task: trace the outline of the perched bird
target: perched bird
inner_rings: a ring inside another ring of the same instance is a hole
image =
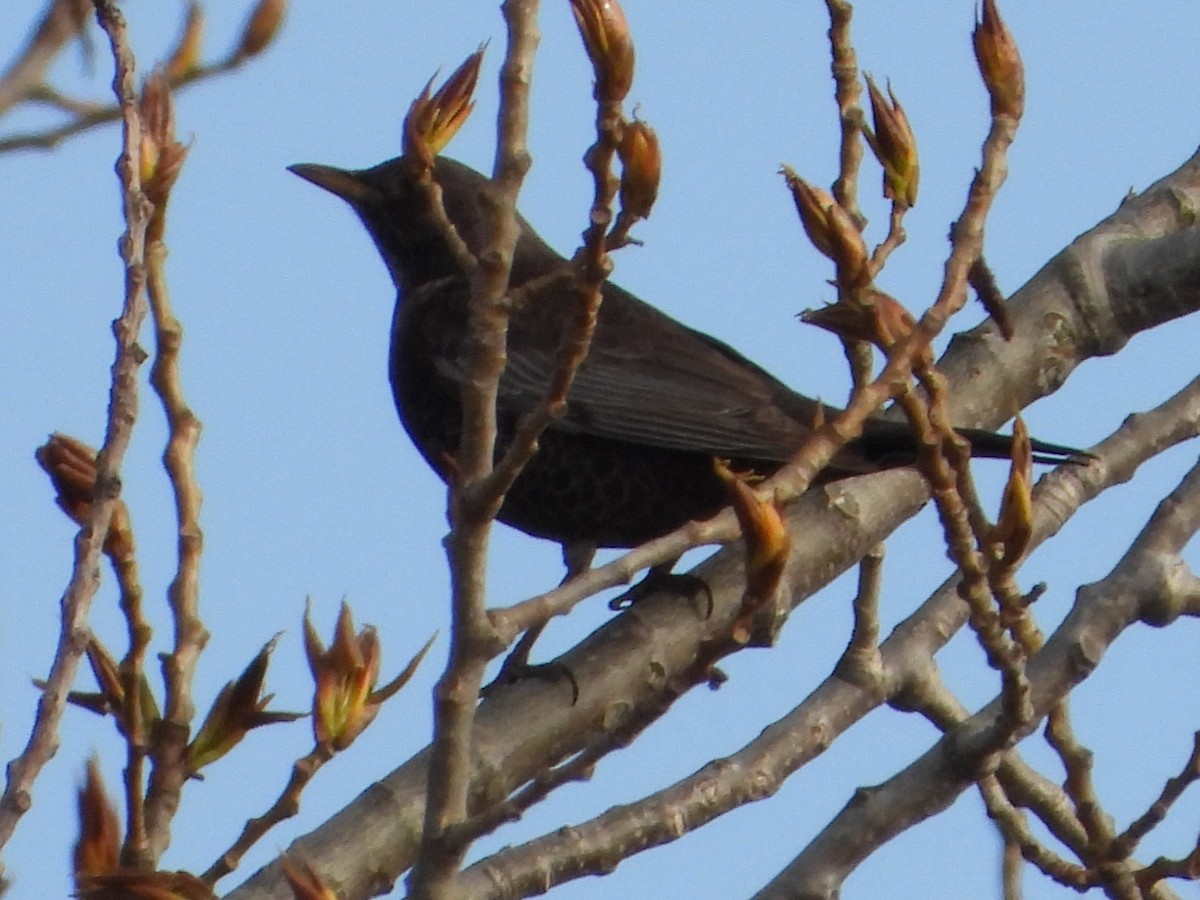
[[[770,475],[791,457],[812,428],[818,402],[795,392],[721,341],[687,327],[614,284],[607,283],[589,354],[578,370],[563,417],[552,422],[541,437],[539,449],[507,494],[497,518],[530,535],[561,542],[568,559],[588,560],[596,547],[631,547],[719,511],[727,502],[725,488],[711,465],[714,456],[731,460],[734,469]],[[359,172],[312,164],[293,165],[290,171],[346,200],[362,220],[388,268],[398,292],[391,337],[390,380],[399,418],[427,462],[444,479],[459,442],[470,276],[429,212],[402,157]],[[559,340],[576,298],[568,280],[543,280],[510,317],[506,366],[497,395],[498,451],[502,453],[520,418],[542,399],[554,368]],[[913,463],[917,446],[907,424],[871,418],[860,437],[840,451],[820,478],[824,481]],[[480,196],[486,177],[459,162],[440,156],[433,170],[449,220],[469,249],[480,253],[487,239]],[[509,282],[513,290],[562,267],[565,262],[522,217]],[[982,430],[961,429],[976,456],[1007,457],[1011,439]],[[1032,444],[1040,461],[1062,460],[1078,453],[1070,448],[1036,441]]]

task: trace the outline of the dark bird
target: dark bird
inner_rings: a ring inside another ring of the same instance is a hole
[[[614,284],[607,283],[589,354],[578,370],[564,417],[553,421],[540,439],[540,448],[510,489],[497,518],[523,532],[562,543],[569,558],[586,559],[596,547],[631,547],[671,531],[690,520],[709,518],[726,504],[726,492],[711,463],[714,457],[730,459],[734,469],[770,475],[790,458],[811,430],[818,403],[797,393],[722,342],[687,327]],[[428,211],[428,201],[415,187],[410,167],[402,157],[358,172],[311,164],[293,165],[290,171],[346,200],[360,217],[387,266],[398,292],[391,334],[390,379],[399,418],[427,462],[444,479],[459,442],[470,276]],[[544,397],[565,322],[577,297],[568,279],[545,280],[511,316],[505,369],[498,395],[498,452],[503,452],[519,419]],[[820,476],[825,481],[910,464],[915,460],[916,443],[906,424],[871,418],[860,438],[847,445]],[[487,239],[480,196],[486,177],[453,159],[438,158],[434,170],[448,217],[469,249],[479,254]],[[563,267],[565,262],[522,217],[511,273],[512,290]],[[961,429],[976,456],[1008,457],[1011,439],[982,430]],[[1078,453],[1070,448],[1034,441],[1039,461],[1056,461]]]

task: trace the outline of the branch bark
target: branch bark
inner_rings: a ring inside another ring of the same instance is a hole
[[[113,88],[121,107],[124,131],[122,150],[116,164],[126,226],[119,245],[125,268],[125,295],[121,314],[112,325],[116,343],[105,440],[97,458],[96,492],[89,520],[76,536],[74,570],[62,600],[62,623],[59,642],[39,705],[34,729],[22,754],[8,765],[8,777],[0,803],[0,848],[8,841],[19,819],[32,803],[31,789],[35,778],[57,749],[57,726],[66,705],[68,692],[89,637],[87,619],[91,602],[99,586],[99,559],[120,491],[120,468],[137,415],[138,397],[137,370],[147,356],[137,341],[140,328],[149,310],[146,294],[145,237],[151,209],[143,193],[137,161],[142,129],[136,105],[135,64],[126,39],[125,19],[111,0],[94,0],[98,20],[110,39],[115,65]]]

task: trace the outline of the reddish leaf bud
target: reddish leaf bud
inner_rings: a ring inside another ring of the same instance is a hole
[[[803,226],[810,240],[817,249],[836,263],[839,284],[846,290],[854,290],[865,286],[870,281],[869,254],[861,232],[850,215],[837,202],[829,192],[804,180],[788,167],[783,167],[783,173],[790,189]]]
[[[978,65],[991,99],[992,116],[1005,115],[1018,120],[1024,111],[1025,88],[1023,64],[1013,36],[999,15],[995,0],[983,0],[982,15],[973,32],[973,43]]]
[[[176,140],[173,100],[168,80],[163,70],[157,68],[147,78],[139,98],[138,109],[141,125],[140,169],[142,188],[148,199],[160,210],[165,207],[170,191],[180,172],[188,149]]]
[[[1019,414],[1015,420],[1013,429],[1012,464],[1001,502],[1000,512],[993,534],[993,540],[1002,546],[1002,564],[1009,567],[1015,566],[1027,551],[1033,532],[1033,509],[1031,492],[1033,455],[1028,430]]]
[[[76,844],[74,854],[74,870],[77,883],[81,876],[111,873],[118,867],[121,842],[120,828],[116,812],[111,803],[104,788],[98,762],[93,758],[88,761],[85,781],[78,794],[78,807],[80,822],[80,836]]]
[[[265,725],[296,720],[304,714],[269,711],[265,709],[274,695],[262,695],[270,654],[274,648],[277,637],[267,643],[235,681],[227,683],[219,693],[199,731],[187,749],[189,771],[193,773],[221,758],[236,746],[250,730]]]
[[[761,500],[744,478],[736,474],[721,460],[714,459],[714,470],[724,482],[742,531],[745,548],[746,590],[743,607],[734,626],[733,638],[740,643],[748,642],[752,626],[752,619],[756,612],[773,597],[781,579],[790,550],[790,536],[783,522],[778,506],[774,502]]]
[[[626,97],[632,85],[635,53],[629,27],[622,9],[617,0],[571,0],[571,7],[595,73],[595,97],[600,102],[619,103]]]
[[[123,868],[108,874],[89,876],[79,879],[79,889],[76,895],[81,900],[215,900],[215,895],[205,883],[195,876],[183,871],[170,872]]]
[[[621,215],[633,220],[647,218],[656,199],[661,175],[661,155],[657,136],[653,129],[643,121],[636,119],[625,126],[618,150],[622,165],[620,188]]]
[[[872,343],[887,354],[893,345],[911,332],[915,321],[909,312],[893,297],[877,289],[872,288],[859,294],[854,302],[838,302],[803,314],[802,319],[808,324],[815,325],[846,339]]]
[[[282,23],[287,4],[286,0],[260,0],[252,12],[243,30],[235,56],[238,59],[246,59],[260,54],[277,35]]]
[[[164,68],[167,77],[171,82],[175,82],[199,68],[202,49],[204,22],[203,11],[197,0],[192,0],[188,6],[182,31],[175,47],[169,56]]]
[[[57,494],[56,501],[62,510],[79,525],[85,524],[90,516],[97,475],[96,464],[96,451],[80,440],[57,433],[50,436],[49,440],[35,452],[36,459],[49,476]],[[123,502],[118,501],[114,509],[104,547],[105,552],[115,558],[125,558],[133,552],[133,537],[128,512]]]

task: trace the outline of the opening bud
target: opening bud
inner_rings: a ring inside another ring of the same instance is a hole
[[[874,132],[864,131],[871,148],[884,169],[883,189],[885,197],[905,207],[915,206],[919,180],[919,163],[915,139],[905,113],[889,84],[886,99],[868,74],[866,79],[874,124]]]
[[[474,107],[472,98],[486,46],[482,46],[469,56],[432,95],[433,78],[427,83],[420,96],[413,102],[405,119],[403,141],[404,155],[421,163],[427,167],[432,165],[434,157],[446,146],[469,116]]]

